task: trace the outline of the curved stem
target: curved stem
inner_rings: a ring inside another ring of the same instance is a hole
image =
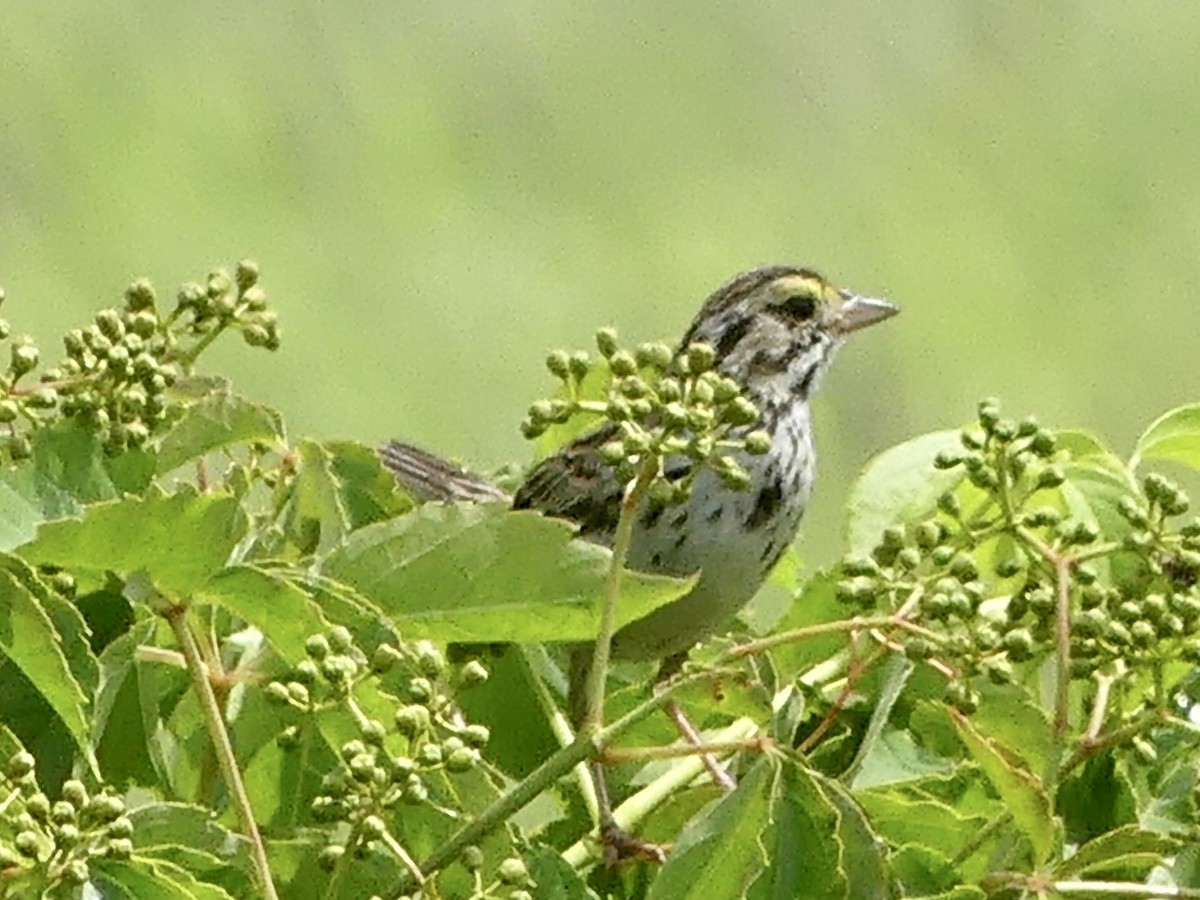
[[[586,711],[581,729],[585,733],[598,731],[602,725],[605,688],[613,635],[616,629],[616,611],[619,598],[622,574],[632,540],[638,507],[645,492],[658,472],[659,458],[651,456],[643,461],[623,497],[612,549],[612,556],[605,582],[600,624],[588,680]]]
[[[278,900],[265,849],[241,775],[219,704],[212,687],[198,647],[186,620],[187,606],[177,605],[163,612],[174,633],[187,664],[187,669],[202,710],[209,733],[241,827],[251,846],[251,854],[262,895],[267,900]]]

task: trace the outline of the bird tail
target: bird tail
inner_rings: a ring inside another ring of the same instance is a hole
[[[450,462],[411,445],[392,440],[378,449],[378,453],[382,462],[395,476],[400,484],[422,502],[460,502],[511,501],[509,494],[487,481]]]

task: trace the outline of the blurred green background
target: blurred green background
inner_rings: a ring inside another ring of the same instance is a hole
[[[1200,3],[930,2],[567,4],[545,0],[480,3],[8,3],[0,30],[0,281],[10,294],[4,314],[56,356],[57,335],[102,305],[113,305],[132,276],[149,275],[163,291],[247,254],[258,259],[284,325],[285,348],[274,358],[231,344],[214,353],[209,366],[232,372],[243,392],[281,407],[296,433],[378,440],[396,434],[486,467],[527,456],[515,428],[529,401],[550,389],[540,363],[548,347],[589,345],[594,327],[612,322],[628,340],[678,336],[703,297],[733,272],[763,262],[808,262],[845,286],[895,299],[905,314],[845,349],[818,402],[822,479],[804,537],[808,556],[825,561],[839,548],[837,524],[851,478],[871,454],[914,433],[961,424],[982,395],[999,394],[1010,411],[1101,432],[1123,451],[1152,415],[1198,397],[1197,334],[1200,317]]]

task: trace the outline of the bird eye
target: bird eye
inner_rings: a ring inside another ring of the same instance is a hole
[[[782,305],[788,315],[798,320],[806,320],[813,317],[816,307],[816,299],[811,294],[801,293],[789,297]]]

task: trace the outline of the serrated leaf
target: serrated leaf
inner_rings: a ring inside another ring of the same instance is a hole
[[[768,862],[745,895],[750,900],[781,900],[798,896],[841,897],[850,896],[844,865],[843,846],[838,836],[839,814],[811,772],[791,759],[777,761],[771,785],[769,826],[764,829],[761,840]],[[766,769],[767,760],[758,765]]]
[[[841,783],[814,771],[811,775],[838,813],[837,839],[842,849],[842,865],[848,887],[847,896],[856,900],[886,900],[893,894],[890,888],[891,878],[885,858],[886,846],[875,834],[862,809]]]
[[[1006,805],[1017,829],[1029,839],[1034,851],[1036,864],[1045,863],[1055,852],[1057,840],[1050,802],[1045,790],[1039,779],[1027,771],[1018,767],[964,716],[955,710],[946,710],[961,741]]]
[[[956,853],[975,837],[987,821],[985,817],[962,815],[953,805],[931,798],[914,798],[894,789],[888,790],[875,789],[856,793],[857,798],[869,815],[873,826],[893,845],[917,843],[937,849],[948,857]]]
[[[597,894],[589,888],[576,872],[563,858],[561,853],[550,846],[539,844],[523,852],[523,857],[528,865],[530,876],[537,886],[537,897],[542,900],[597,900]]]
[[[396,477],[383,466],[376,451],[363,445],[347,441],[333,441],[321,444],[329,456],[332,470],[336,477],[344,508],[349,518],[350,529],[355,530],[371,523],[396,517],[413,509],[415,505],[413,499],[399,488]]]
[[[294,665],[305,658],[304,643],[308,636],[323,631],[327,626],[318,608],[304,591],[283,577],[246,565],[225,568],[203,584],[194,594],[198,599],[222,607],[261,631],[274,651],[288,663]]]
[[[20,548],[20,555],[34,565],[53,564],[70,570],[78,579],[89,577],[93,583],[101,584],[106,573],[114,572],[123,577],[139,572],[148,573],[158,588],[176,596],[187,596],[222,568],[246,528],[246,520],[237,499],[218,493],[200,495],[188,489],[173,495],[156,494],[88,506],[83,518],[51,522],[39,527],[36,539]]]
[[[892,653],[885,664],[886,668],[882,676],[883,686],[877,697],[866,732],[853,761],[841,778],[843,782],[853,787],[858,787],[858,778],[868,763],[869,759],[877,750],[894,707],[915,667],[902,653]]]
[[[921,896],[951,889],[960,878],[949,857],[926,844],[907,844],[899,847],[891,856],[891,864],[893,871],[904,887],[906,896]],[[945,845],[934,845],[941,849]]]
[[[1136,825],[1128,825],[1099,836],[1083,845],[1068,859],[1059,864],[1054,871],[1056,878],[1089,876],[1125,880],[1143,880],[1155,866],[1179,849],[1180,842],[1162,834],[1145,830]]]
[[[931,515],[936,510],[936,500],[942,493],[955,487],[963,478],[963,469],[938,470],[933,467],[934,459],[940,451],[961,452],[960,431],[954,430],[926,434],[886,450],[870,461],[852,487],[847,504],[848,514],[846,530],[851,555],[866,555],[875,547],[883,530],[892,524],[912,522]]]
[[[514,512],[499,504],[464,505],[427,505],[403,517],[362,528],[323,561],[322,573],[347,585],[382,609],[408,637],[429,637],[445,641],[496,641],[527,642],[589,640],[598,628],[599,603],[611,555],[607,549],[574,538],[574,528],[567,523],[525,511]],[[693,582],[626,571],[618,611],[618,626],[632,621],[685,594]]]
[[[287,529],[290,537],[304,555],[328,553],[343,540],[350,530],[349,518],[343,504],[329,454],[321,445],[313,441],[303,440],[298,445],[299,470],[296,476],[289,512]]]
[[[1137,440],[1133,454],[1129,462],[1129,469],[1135,469],[1145,459],[1174,461],[1200,472],[1200,404],[1191,404],[1171,410],[1155,420]]]
[[[255,403],[223,390],[207,393],[196,402],[188,404],[180,417],[160,440],[157,462],[159,476],[170,472],[187,462],[202,457],[215,450],[240,444],[255,442],[273,444],[283,439],[284,430],[280,414],[267,406]]]
[[[727,794],[685,828],[666,863],[656,877],[647,895],[647,900],[705,900],[712,897],[740,898],[769,862],[759,839],[771,821],[772,795],[776,793],[776,767],[764,759],[755,764],[742,779],[735,790]]]
[[[93,883],[103,890],[105,898],[130,898],[134,900],[235,900],[224,889],[216,885],[200,882],[184,868],[168,861],[135,855],[127,861],[108,859],[93,860],[90,864]]]
[[[0,653],[18,669],[73,739],[80,754],[90,761],[91,755],[88,739],[89,727],[86,714],[86,706],[89,699],[73,675],[64,654],[61,638],[36,596],[9,570],[0,568]]]

